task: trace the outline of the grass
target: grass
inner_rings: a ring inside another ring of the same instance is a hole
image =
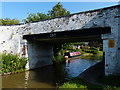
[[[65,82],[61,87],[60,85],[59,90],[61,90],[65,88],[69,88],[69,89],[73,88],[77,88],[87,90],[120,90],[120,87],[116,86],[100,86],[92,84],[87,82],[83,79],[77,77],[70,80],[71,81]],[[106,81],[106,79],[103,79],[103,81]],[[113,80],[112,78],[111,80]],[[115,82],[114,83],[115,85]],[[119,84],[120,84],[120,83],[119,82]]]
[[[96,54],[89,53],[85,53],[81,55],[81,59],[85,59],[94,60],[103,60],[103,52],[102,51],[98,51],[98,53]]]
[[[87,88],[87,87],[84,83],[82,79],[78,78],[74,78],[68,82],[66,82],[61,86],[58,88]]]
[[[66,88],[79,88],[87,90],[94,90],[92,89],[97,90],[120,90],[120,76],[106,76],[108,77],[103,77],[98,80],[98,82],[102,83],[103,84],[107,86],[100,86],[89,83],[85,81],[85,80],[78,77],[74,78],[69,81],[64,83],[63,85],[59,87],[59,89]]]
[[[99,89],[102,87],[95,85],[91,84],[87,82],[83,79],[77,77],[70,80],[71,81],[65,82],[61,87],[60,85],[59,89],[64,88],[79,88],[87,90],[96,89],[100,88]]]

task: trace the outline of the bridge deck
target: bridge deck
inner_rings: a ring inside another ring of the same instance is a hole
[[[57,32],[45,33],[35,34],[29,35],[25,35],[24,34],[23,39],[27,39],[28,41],[31,40],[36,40],[46,42],[69,42],[84,41],[92,41],[101,40],[101,34],[110,33],[111,33],[111,28],[109,27],[100,27],[98,28],[83,29],[74,30],[68,31],[70,30],[66,31]]]

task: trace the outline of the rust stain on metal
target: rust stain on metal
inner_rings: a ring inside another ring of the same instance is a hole
[[[114,48],[115,41],[113,40],[109,40],[108,43],[108,47],[110,48]]]

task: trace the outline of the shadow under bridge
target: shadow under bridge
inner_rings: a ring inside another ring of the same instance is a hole
[[[58,43],[73,42],[83,42],[96,41],[100,41],[102,40],[102,36],[101,36],[102,34],[111,33],[111,28],[109,27],[97,27],[97,28],[81,29],[73,30],[69,30],[56,32],[40,33],[41,34],[37,33],[39,34],[24,35],[23,38],[23,39],[27,39],[28,41],[30,40],[34,40],[43,42],[54,43]]]

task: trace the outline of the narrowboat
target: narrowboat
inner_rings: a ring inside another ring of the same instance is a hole
[[[65,53],[65,56],[68,56],[68,58],[77,57],[75,56],[80,56],[82,54],[78,51],[76,52],[69,52]]]

